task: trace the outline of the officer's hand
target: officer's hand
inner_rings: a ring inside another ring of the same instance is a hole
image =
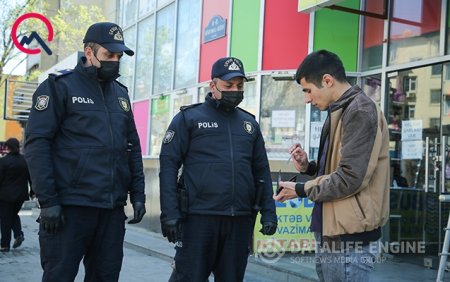
[[[62,217],[61,206],[59,205],[55,205],[57,206],[53,206],[45,208],[41,208],[40,217],[40,223],[41,223],[44,230],[51,234],[56,234],[62,221]]]
[[[272,235],[276,232],[277,224],[278,223],[270,222],[264,222],[262,223],[262,227],[259,231],[264,235]]]
[[[146,212],[145,205],[143,202],[137,202],[133,203],[134,214],[134,218],[127,222],[130,224],[135,224],[140,222]]]
[[[170,219],[172,220],[168,220],[161,223],[162,225],[162,233],[164,237],[167,237],[168,241],[172,243],[175,243],[176,241],[178,232],[180,227],[180,223],[179,219]]]

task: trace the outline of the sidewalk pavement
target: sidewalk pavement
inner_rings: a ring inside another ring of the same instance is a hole
[[[314,258],[312,254],[307,255],[293,254],[284,254],[280,259],[272,263],[265,263],[260,257],[250,256],[247,269],[247,273],[257,273],[265,278],[264,281],[290,282],[297,281],[318,281],[314,266]],[[169,276],[171,271],[169,264],[173,259],[175,252],[173,245],[166,240],[161,234],[148,231],[142,228],[126,224],[127,229],[125,239],[125,249],[131,249],[147,255],[144,259],[140,258],[139,266],[142,267],[146,265],[152,257],[159,259],[162,263],[156,267],[155,263],[148,264],[147,268],[161,269],[165,273],[162,275],[149,277],[149,281],[168,281],[164,278]],[[420,265],[411,263],[403,258],[388,256],[383,256],[376,263],[374,272],[371,277],[371,281],[395,281],[399,282],[414,281],[436,281],[437,269],[428,269]],[[27,272],[32,271],[36,273],[33,277],[40,277],[34,281],[39,281],[42,274],[38,258],[39,248],[37,233],[37,224],[35,220],[40,211],[34,208],[32,212],[21,212],[22,221],[24,226],[25,240],[21,247],[10,252],[17,259],[26,252],[33,252],[34,260],[32,265],[28,264],[23,264],[23,271]],[[8,270],[6,261],[2,263],[2,256],[0,253],[0,277],[9,277],[4,275],[13,270]],[[444,281],[450,281],[450,273],[446,272]],[[81,265],[79,274],[76,281],[83,281],[78,278],[83,271],[83,267]],[[31,280],[19,279],[15,281],[29,281]]]

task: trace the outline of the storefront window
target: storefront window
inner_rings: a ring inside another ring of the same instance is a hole
[[[188,93],[180,96],[176,95],[173,99],[173,110],[172,108],[173,116],[174,116],[180,111],[180,107],[190,105],[192,104],[193,96],[190,94]]]
[[[257,104],[256,100],[257,100],[256,82],[255,80],[251,80],[249,81],[244,83],[244,98],[239,107],[255,115],[257,114],[257,110],[256,106]]]
[[[162,97],[155,98],[151,100],[151,135],[149,147],[150,147],[150,155],[155,156],[159,155],[162,141],[171,119],[170,118],[170,96],[160,96]]]
[[[119,81],[128,87],[128,92],[133,93],[134,68],[135,56],[131,56],[125,55],[120,59],[120,74]],[[136,26],[134,26],[124,31],[124,37],[126,46],[127,46],[134,51],[136,51]]]
[[[154,10],[156,6],[156,0],[140,0],[139,3],[139,17],[141,17],[146,14]]]
[[[137,9],[137,0],[123,0],[123,4],[122,9],[123,13],[122,20],[122,26],[123,28],[128,26],[134,23],[136,19]]]
[[[156,36],[155,59],[154,70],[155,68],[154,76],[153,93],[157,94],[171,89],[173,64],[174,24],[175,16],[174,9],[174,4],[171,4],[157,13]]]
[[[175,1],[173,0],[159,0],[157,1],[158,7],[159,8],[160,8],[166,5],[167,3]]]
[[[423,188],[425,178],[424,173],[425,155],[423,150],[425,137],[428,137],[433,140],[439,136],[440,113],[442,96],[441,83],[441,76],[432,76],[432,66],[425,67],[402,71],[401,72],[389,74],[388,124],[390,135],[391,175],[392,173],[391,185],[394,187],[406,187]]]
[[[439,52],[440,20],[441,20],[441,0],[396,0],[392,2],[392,16],[390,24],[389,59],[389,65],[411,62],[426,58],[437,56]]]
[[[199,52],[200,40],[200,24],[201,4],[201,0],[179,0],[178,5],[177,32],[176,63],[175,61],[175,89],[196,83],[198,71]]]
[[[136,51],[137,62],[139,62],[136,67],[136,82],[134,94],[134,99],[141,99],[149,97],[152,89],[153,58],[154,26],[154,17],[150,16],[138,24],[138,45],[139,49],[137,53]]]
[[[304,144],[305,138],[305,106],[304,97],[299,85],[292,80],[276,80],[269,75],[264,75],[262,78],[262,90],[260,120],[260,124],[262,132],[266,145],[267,154],[270,159],[288,160],[289,156],[288,150],[291,145],[295,143],[300,143]]]
[[[370,97],[373,101],[380,105],[381,99],[381,74],[377,74],[377,75],[368,76],[362,78],[362,85],[363,85],[362,89],[366,95]]]
[[[384,26],[384,20],[372,17],[367,16],[363,18],[364,20],[363,44],[362,65],[362,70],[368,70],[376,68],[381,67],[382,63],[382,59]],[[378,14],[382,14],[384,10],[384,1],[374,0],[365,0],[366,11]]]

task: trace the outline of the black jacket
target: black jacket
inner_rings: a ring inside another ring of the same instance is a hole
[[[26,162],[23,156],[19,154],[13,154],[9,153],[0,159],[0,200],[13,203],[22,202],[29,199],[28,192],[28,185],[30,178]]]
[[[42,207],[53,206],[59,204],[111,208],[125,205],[129,192],[131,202],[145,202],[143,166],[139,140],[126,87],[115,81],[100,84],[97,78],[95,67],[83,68],[83,57],[74,70],[63,71],[56,75],[52,75],[39,86],[33,96],[33,104],[27,126],[26,131],[25,156],[27,160],[33,184],[33,188]]]
[[[262,209],[262,215],[261,222],[277,222],[274,201],[272,197],[273,192],[269,166],[263,138],[258,124],[252,115],[238,108],[227,113],[216,106],[215,102],[208,93],[205,103],[199,104],[184,108],[173,119],[166,133],[162,146],[160,156],[160,171],[161,217],[162,221],[181,217],[176,198],[176,182],[179,168],[183,163],[183,174],[188,191],[189,205],[189,214],[225,215],[230,216],[248,215],[252,214],[252,208],[255,203],[256,183],[258,179],[264,180],[261,205]]]

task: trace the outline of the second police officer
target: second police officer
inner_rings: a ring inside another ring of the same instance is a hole
[[[217,60],[212,67],[212,80],[209,85],[210,90],[204,103],[183,107],[170,124],[163,140],[160,156],[160,169],[161,219],[163,235],[171,242],[176,242],[175,269],[170,281],[205,281],[212,271],[217,281],[243,281],[249,252],[249,245],[253,231],[254,217],[254,206],[261,206],[262,234],[273,235],[276,230],[277,222],[269,165],[262,135],[254,116],[237,107],[243,99],[243,89],[246,78],[242,62],[238,58],[227,57]],[[177,193],[177,177],[181,165],[182,167],[183,190],[187,191],[187,201],[183,201],[182,193]],[[188,213],[183,219],[183,212]]]

